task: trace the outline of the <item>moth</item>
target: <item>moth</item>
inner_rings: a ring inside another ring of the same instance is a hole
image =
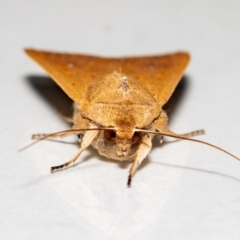
[[[156,135],[173,137],[203,143],[216,148],[230,155],[240,161],[240,159],[232,154],[212,144],[199,140],[190,138],[205,131],[201,130],[195,131],[189,133],[181,134],[177,134],[168,129],[168,116],[162,108],[170,98],[181,78],[188,63],[190,58],[188,53],[184,52],[180,52],[159,56],[132,57],[120,58],[106,58],[87,55],[60,53],[41,51],[30,49],[25,49],[26,54],[39,64],[74,102],[74,113],[72,119],[70,119],[73,124],[72,129],[49,134],[34,134],[32,137],[38,141],[49,138],[60,137],[65,137],[71,134],[77,134],[80,138],[80,147],[76,154],[68,161],[62,165],[50,167],[52,172],[65,168],[76,161],[80,154],[91,145],[103,156],[120,161],[124,161],[128,160],[133,162],[128,175],[127,184],[130,188],[132,177],[137,167],[141,163],[151,150],[153,137]]]

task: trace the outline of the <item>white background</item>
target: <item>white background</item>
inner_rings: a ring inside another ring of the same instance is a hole
[[[46,95],[62,105],[62,98],[58,98],[54,88],[44,72],[22,52],[24,47],[61,51],[87,53],[98,55],[117,56],[159,54],[182,50],[188,51],[193,58],[186,72],[185,82],[181,96],[171,115],[170,128],[179,133],[204,128],[207,134],[196,138],[215,143],[240,157],[239,137],[240,133],[239,121],[240,86],[240,0],[234,0],[188,0],[147,0],[107,0],[103,1],[45,0],[38,1],[22,0],[2,0],[0,4],[0,92],[1,119],[0,132],[1,136],[0,199],[0,231],[1,239],[166,239],[240,239],[240,163],[226,154],[206,146],[186,141],[177,141],[159,146],[158,141],[154,141],[154,148],[133,178],[132,188],[128,189],[126,183],[130,163],[121,164],[101,157],[92,149],[85,151],[75,166],[54,174],[50,174],[50,166],[63,163],[71,157],[78,149],[77,145],[48,141],[44,141],[21,153],[16,151],[30,142],[31,133],[51,132],[69,128],[58,115],[54,106],[46,99]]]

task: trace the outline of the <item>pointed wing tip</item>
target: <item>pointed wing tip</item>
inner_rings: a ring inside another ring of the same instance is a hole
[[[25,48],[22,50],[26,53],[28,53],[36,50],[33,49],[31,48]]]
[[[176,54],[182,56],[180,57],[187,59],[185,60],[189,61],[191,57],[189,53],[188,52],[180,51],[181,52],[177,52]]]
[[[183,69],[184,67],[183,71],[188,64],[191,58],[190,54],[188,52],[182,51],[178,51],[180,52],[177,52],[174,54],[173,55],[179,63],[181,63],[180,65],[184,66]]]
[[[24,48],[23,50],[28,56],[32,57],[33,54],[37,52],[39,52],[31,48]]]
[[[23,50],[27,55],[31,56],[31,57],[35,55],[39,55],[45,53],[52,53],[44,50],[39,50],[32,48],[24,48]]]

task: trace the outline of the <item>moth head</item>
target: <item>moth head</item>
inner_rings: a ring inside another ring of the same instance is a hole
[[[119,156],[127,156],[130,150],[131,146],[135,145],[139,145],[141,141],[142,137],[142,136],[141,132],[125,131],[119,130],[121,131],[109,130],[104,130],[104,137],[107,142],[111,144],[116,145],[116,154]]]
[[[134,117],[130,114],[126,114],[122,115],[119,115],[119,116],[115,118],[114,125],[115,130],[105,130],[104,133],[104,137],[106,141],[110,143],[115,145],[116,149],[116,154],[119,156],[126,156],[128,155],[132,145],[138,145],[141,141],[141,134],[140,132],[136,132],[134,131],[135,125],[135,121]]]

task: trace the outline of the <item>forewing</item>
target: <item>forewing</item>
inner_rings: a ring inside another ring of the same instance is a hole
[[[145,87],[155,98],[160,105],[161,106],[165,104],[172,94],[176,86],[181,78],[189,60],[189,55],[186,53],[178,53],[160,56],[140,57],[118,58],[106,58],[75,54],[54,53],[52,52],[40,51],[29,49],[25,49],[26,53],[47,71],[47,72],[59,86],[63,89],[66,94],[76,102],[80,103],[82,99],[86,97],[86,93],[89,86],[103,79],[106,75],[116,71],[129,75],[139,81],[141,85]]]
[[[171,96],[183,74],[186,67],[189,61],[189,54],[182,52],[167,55],[147,57],[133,58],[125,58],[122,64],[122,72],[130,75],[140,82],[140,84],[146,88],[156,99],[160,106],[163,106],[168,100]]]
[[[89,86],[97,82],[102,79],[106,75],[111,73],[115,70],[120,70],[120,63],[118,59],[103,58],[84,55],[71,54],[57,53],[52,52],[40,51],[29,49],[25,49],[26,53],[42,67],[63,90],[66,94],[76,102],[80,103],[82,99],[86,97],[86,93]]]

